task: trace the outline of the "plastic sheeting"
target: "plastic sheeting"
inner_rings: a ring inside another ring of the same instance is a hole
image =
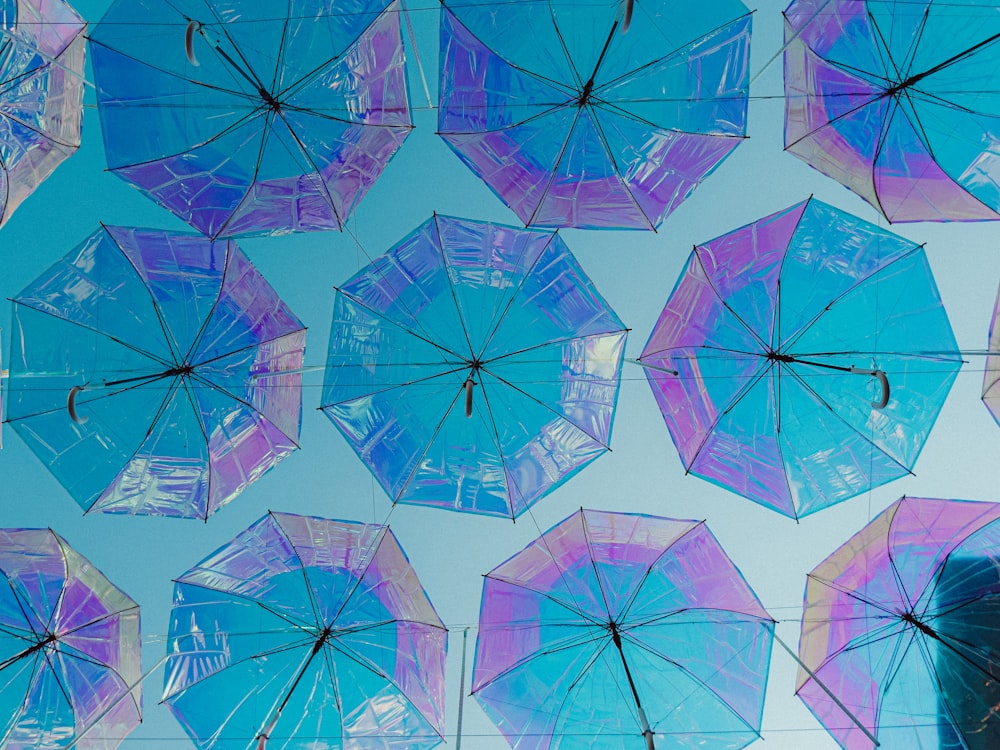
[[[394,501],[513,518],[608,449],[627,331],[555,233],[435,216],[343,285],[336,296],[322,407]]]
[[[640,358],[672,438],[688,471],[788,516],[801,517],[903,476],[912,469],[963,361],[922,247],[816,200],[809,200],[696,247],[660,316]]]
[[[293,0],[278,7],[266,0],[117,0],[91,33],[91,48],[108,168],[200,231],[212,237],[339,229],[411,130],[397,1],[371,0]]]
[[[1000,97],[997,93],[996,71],[1000,65],[1000,18],[991,4],[967,0],[936,2],[929,0],[794,0],[785,12],[785,55],[786,149],[823,173],[842,183],[881,211],[891,221],[923,221],[1000,219]]]
[[[272,512],[177,579],[169,634],[164,699],[198,748],[316,748],[426,750],[440,744],[444,718],[444,673],[447,633],[389,527]]]
[[[473,679],[473,694],[516,750],[614,750],[643,747],[643,713],[656,748],[741,748],[759,738],[774,623],[704,523],[581,509],[485,576]]]
[[[234,243],[154,230],[103,227],[24,290],[14,302],[7,420],[79,504],[87,511],[207,518],[297,447],[301,415],[301,371],[306,330]]]
[[[746,132],[748,69],[751,17],[739,0],[663,0],[635,4],[631,25],[624,31],[621,2],[582,4],[557,0],[552,2],[472,0],[445,4],[441,25],[439,133],[460,157],[528,226],[653,229],[740,143]]]

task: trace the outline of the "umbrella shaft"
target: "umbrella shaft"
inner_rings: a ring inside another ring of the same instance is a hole
[[[611,629],[612,639],[619,653],[628,683],[637,708],[637,711],[643,736],[646,742],[647,750],[656,750],[653,741],[653,734],[643,708],[629,667],[625,657],[619,632],[616,625],[612,622]]]

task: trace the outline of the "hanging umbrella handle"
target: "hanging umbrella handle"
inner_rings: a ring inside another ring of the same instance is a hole
[[[473,387],[475,382],[471,376],[465,381],[464,387],[465,391],[465,416],[468,418],[472,416],[473,406]]]
[[[634,0],[623,0],[624,17],[621,28],[621,33],[623,34],[628,31],[632,16]]]
[[[281,709],[279,709],[274,717],[264,729],[263,728],[257,738],[258,740],[256,750],[266,750],[266,746],[270,734],[273,730],[281,714]]]
[[[71,419],[76,423],[81,425],[86,424],[89,419],[87,416],[80,417],[76,410],[76,395],[85,389],[87,385],[78,385],[71,388],[67,397],[67,410]]]
[[[200,64],[195,54],[194,47],[194,33],[201,28],[201,24],[197,21],[191,20],[186,27],[185,36],[185,51],[188,62],[193,66],[199,67]]]
[[[872,369],[852,367],[849,369],[854,374],[866,374],[877,378],[881,385],[881,395],[880,400],[871,402],[872,407],[876,409],[883,409],[888,403],[890,395],[890,385],[886,373],[878,369]]]

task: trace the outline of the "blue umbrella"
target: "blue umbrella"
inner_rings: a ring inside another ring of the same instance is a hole
[[[625,327],[592,285],[558,234],[435,216],[339,288],[336,296],[322,407],[394,501],[513,518],[608,449],[626,337]]]

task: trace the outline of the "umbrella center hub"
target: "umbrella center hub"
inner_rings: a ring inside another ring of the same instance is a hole
[[[270,92],[263,88],[259,88],[259,94],[264,102],[272,111],[277,112],[281,109],[281,104]]]
[[[769,350],[766,355],[766,358],[770,361],[774,361],[787,363],[791,363],[795,361],[794,357],[774,350]]]
[[[919,619],[913,611],[909,611],[901,614],[901,619],[914,627],[922,633],[932,638],[937,639],[939,638],[936,632],[924,622]]]
[[[591,98],[594,84],[594,80],[592,76],[586,83],[578,99],[578,103],[580,107],[586,106],[589,102]]]

